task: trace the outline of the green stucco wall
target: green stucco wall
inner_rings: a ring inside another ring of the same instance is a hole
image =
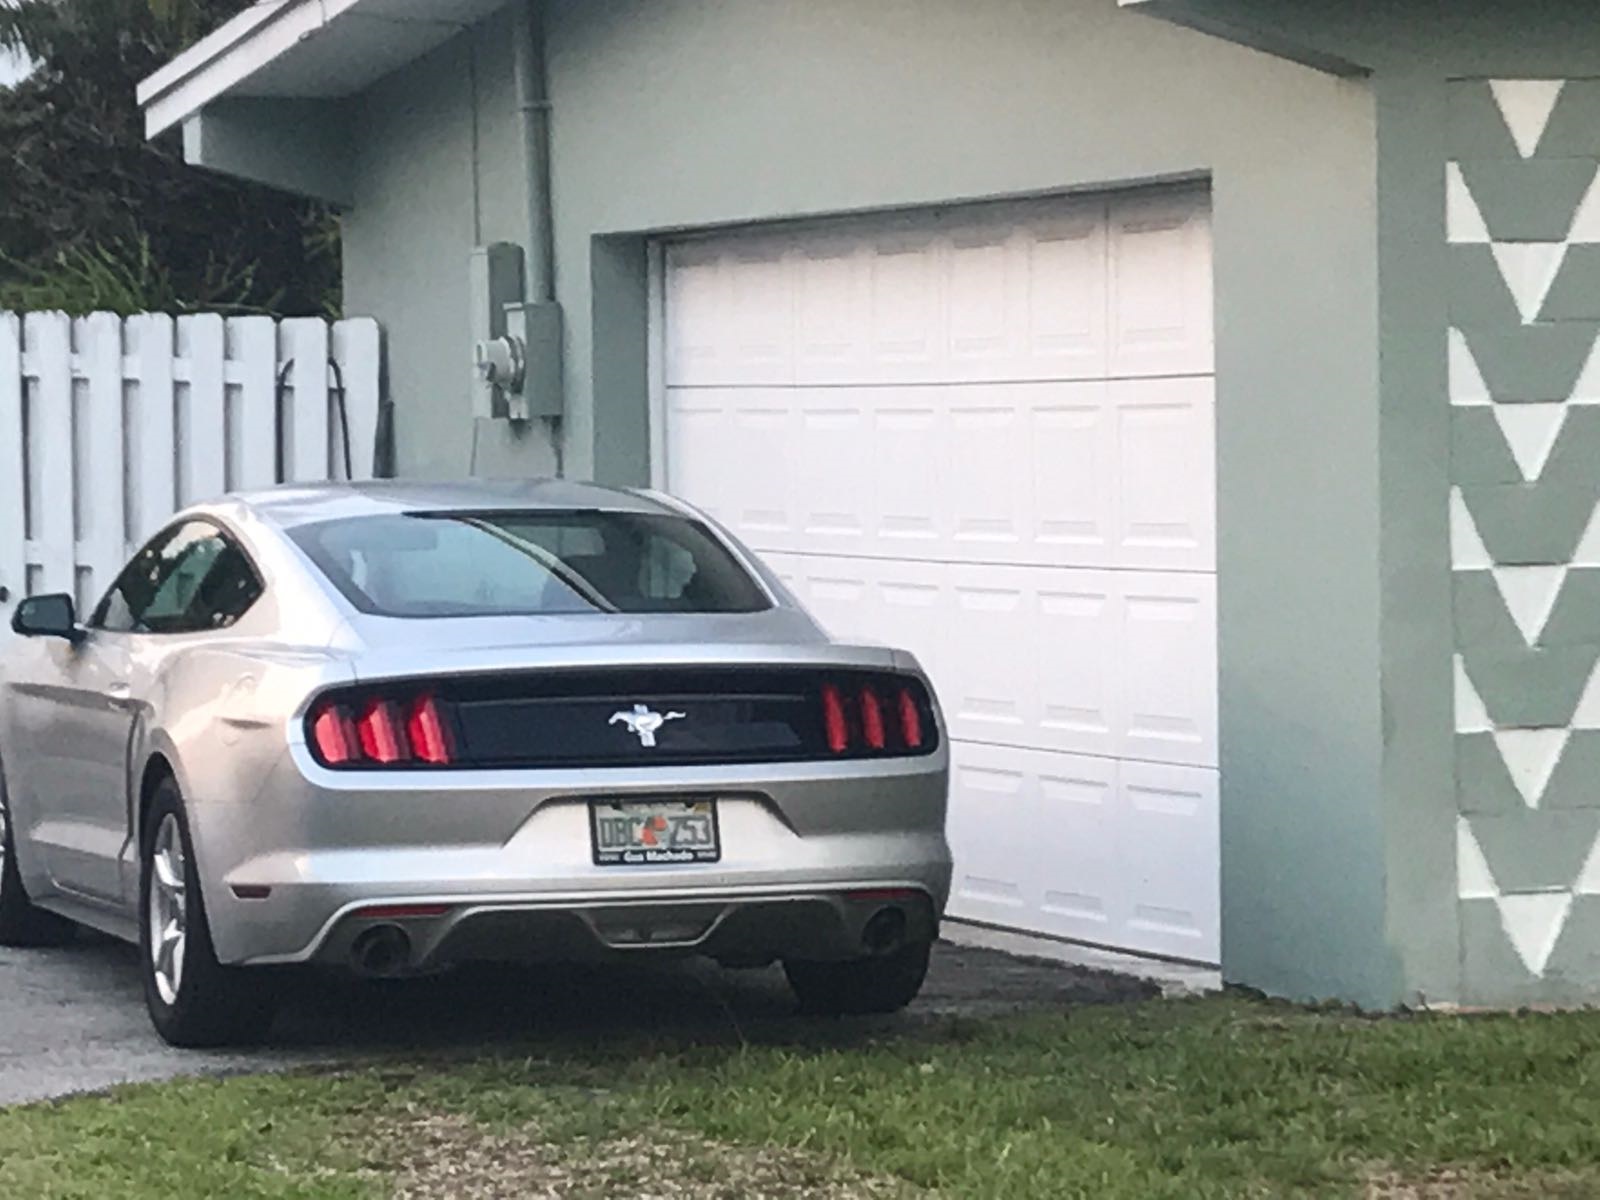
[[[1152,0],[1139,7],[1311,59],[1357,64],[1368,71],[1378,106],[1381,347],[1384,789],[1390,939],[1405,957],[1407,998],[1491,1005],[1594,1002],[1600,988],[1600,863],[1593,855],[1600,826],[1600,693],[1589,689],[1600,654],[1600,542],[1586,537],[1600,494],[1600,375],[1584,373],[1600,332],[1599,231],[1578,216],[1600,167],[1600,9],[1589,3],[1531,0],[1514,5],[1468,0],[1447,6],[1357,0],[1340,6],[1282,0]],[[1520,309],[1511,283],[1526,289]]]
[[[474,246],[500,241],[523,244],[527,241],[522,143],[511,86],[511,19],[502,13],[385,80],[347,105],[355,163],[351,172],[353,203],[344,220],[345,309],[378,317],[386,332],[390,391],[396,406],[397,464],[402,474],[444,478],[468,475],[473,468],[548,473],[555,467],[547,442],[537,430],[508,446],[503,427],[477,427],[471,417],[472,343],[470,324],[469,263]]]
[[[1392,715],[1385,795],[1391,867],[1391,927],[1409,931],[1408,973],[1418,994],[1474,1005],[1591,1002],[1600,994],[1600,905],[1584,893],[1583,869],[1600,827],[1600,798],[1590,733],[1571,731],[1600,646],[1592,571],[1569,570],[1600,491],[1589,410],[1573,408],[1547,446],[1539,445],[1556,409],[1527,407],[1569,400],[1600,328],[1600,292],[1579,248],[1554,277],[1547,304],[1520,313],[1498,262],[1553,261],[1600,162],[1588,87],[1568,85],[1551,112],[1547,136],[1527,159],[1517,148],[1488,81],[1579,79],[1600,69],[1594,27],[1573,24],[1575,7],[1459,5],[1449,26],[1389,16],[1388,40],[1370,51],[1380,115],[1380,196],[1384,330],[1383,412],[1386,708]],[[1450,229],[1447,200],[1452,173],[1485,224],[1480,236]],[[1523,440],[1524,461],[1518,462],[1501,422]],[[1456,909],[1455,927],[1440,912],[1446,903]]]
[[[1525,57],[1507,54],[1488,77],[1473,54],[1452,80],[1429,82],[1431,129],[1403,126],[1428,145],[1436,179],[1445,180],[1445,273],[1437,280],[1446,331],[1443,407],[1447,410],[1453,593],[1456,839],[1462,999],[1473,1004],[1592,1002],[1600,989],[1600,872],[1587,867],[1600,834],[1600,692],[1589,691],[1600,653],[1600,540],[1588,533],[1600,498],[1600,376],[1585,373],[1600,337],[1600,277],[1594,259],[1600,220],[1580,217],[1600,170],[1600,79],[1553,75],[1549,57],[1531,74]],[[1510,120],[1549,114],[1518,147]],[[1519,305],[1507,281],[1526,274],[1529,282]],[[1577,67],[1600,74],[1600,53]]]
[[[568,321],[569,404],[563,443],[569,473],[639,483],[648,475],[644,305],[646,235],[664,231],[1209,176],[1216,239],[1224,963],[1227,977],[1283,994],[1388,1004],[1399,998],[1403,972],[1385,934],[1382,714],[1379,686],[1377,319],[1374,102],[1369,88],[1121,11],[1112,0],[820,0],[777,6],[730,0],[554,0],[548,10],[558,290]],[[522,240],[504,20],[461,38],[376,88],[359,103],[360,194],[347,220],[350,309],[379,315],[388,330],[403,472],[464,473],[472,452],[464,363],[466,259],[474,238]],[[499,460],[547,470],[538,451]],[[474,91],[479,170],[473,202]]]

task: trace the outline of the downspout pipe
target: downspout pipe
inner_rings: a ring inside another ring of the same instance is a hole
[[[524,144],[528,234],[526,270],[527,301],[534,303],[554,301],[554,236],[551,194],[550,107],[547,78],[543,0],[515,0],[514,73],[521,130]]]

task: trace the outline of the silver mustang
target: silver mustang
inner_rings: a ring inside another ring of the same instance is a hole
[[[704,516],[663,495],[557,482],[296,487],[231,497],[184,511],[137,554],[82,624],[69,596],[36,596],[19,605],[0,668],[0,945],[49,944],[85,924],[137,943],[155,1028],[175,1045],[215,1044],[265,1034],[283,967],[308,963],[394,976],[460,963],[702,953],[730,966],[781,962],[803,1008],[831,1012],[886,1012],[906,1005],[920,988],[951,878],[945,826],[948,762],[940,712],[926,677],[908,653],[831,641],[771,572]]]

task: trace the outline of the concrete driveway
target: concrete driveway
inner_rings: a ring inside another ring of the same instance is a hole
[[[925,993],[906,1015],[845,1022],[797,1018],[779,971],[725,972],[704,964],[527,971],[477,971],[403,984],[364,984],[334,977],[299,980],[267,1048],[221,1053],[170,1050],[156,1037],[144,1011],[133,948],[88,936],[71,948],[43,951],[0,950],[0,1106],[186,1074],[224,1074],[366,1058],[408,1051],[487,1051],[545,1040],[639,1032],[712,1039],[829,1040],[853,1031],[911,1028],[919,1021],[953,1015],[988,1017],[1024,1009],[1134,1000],[1157,994],[1148,982],[1072,966],[1011,957],[997,951],[940,944]]]

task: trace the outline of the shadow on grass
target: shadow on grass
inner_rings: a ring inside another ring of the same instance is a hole
[[[931,1030],[1009,1013],[1077,1005],[1131,1002],[1151,998],[1155,989],[1137,980],[1046,963],[1026,962],[988,951],[940,946],[923,997],[905,1013],[887,1017],[834,1019],[799,1016],[780,969],[729,971],[695,960],[646,965],[463,968],[435,977],[404,981],[361,981],[337,974],[306,974],[288,980],[289,998],[270,1040],[278,1048],[363,1051],[494,1051],[568,1043],[594,1050],[609,1042],[636,1047],[642,1042],[708,1046],[748,1044],[840,1048],[893,1038],[926,1036]]]

